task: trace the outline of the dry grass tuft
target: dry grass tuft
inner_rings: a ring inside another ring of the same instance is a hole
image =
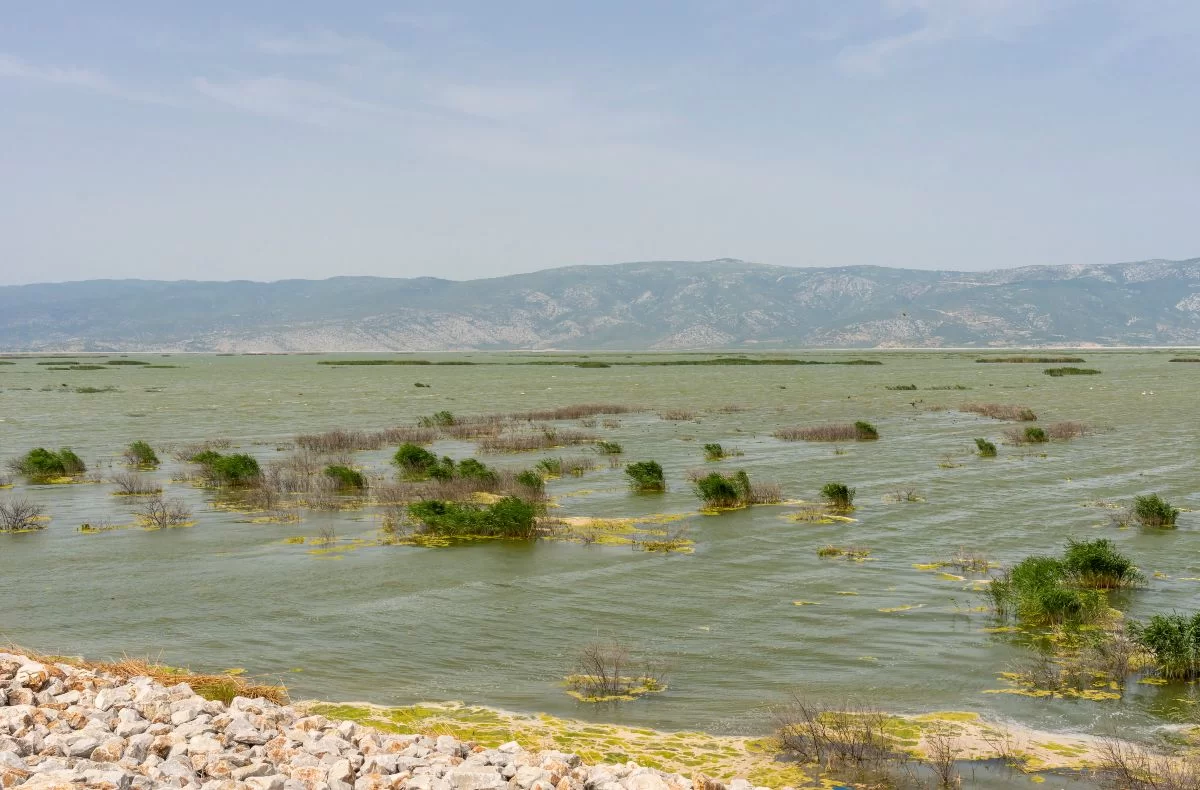
[[[976,414],[998,420],[1023,421],[1037,421],[1037,415],[1029,408],[1024,406],[993,403],[967,402],[958,407],[960,411]]]
[[[854,424],[850,423],[831,424],[816,426],[797,426],[781,428],[775,431],[773,435],[777,438],[786,441],[816,441],[843,442],[856,441],[858,432]]]
[[[1062,421],[1047,425],[1045,428],[1046,433],[1049,438],[1055,440],[1067,440],[1086,436],[1090,431],[1089,427],[1083,423],[1072,421]]]
[[[697,413],[691,410],[679,408],[663,410],[658,415],[661,419],[669,421],[693,421],[697,419]]]
[[[549,449],[570,445],[592,444],[599,438],[593,433],[569,429],[561,429],[549,426],[541,426],[540,430],[501,434],[497,436],[487,436],[480,438],[478,445],[479,451],[487,453],[507,453]]]
[[[514,420],[533,422],[552,420],[578,419],[600,415],[623,414],[638,411],[635,407],[622,404],[600,403],[589,403],[572,405],[547,409],[513,413],[509,417]]]

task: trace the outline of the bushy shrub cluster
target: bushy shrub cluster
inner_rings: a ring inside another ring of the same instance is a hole
[[[78,475],[86,472],[86,466],[80,457],[67,447],[56,452],[41,448],[35,448],[11,464],[13,470],[35,481],[59,477]]]
[[[506,497],[488,505],[480,505],[433,500],[427,500],[410,505],[408,511],[410,516],[421,524],[426,533],[450,537],[498,537],[528,539],[536,536],[536,506],[518,497]]]

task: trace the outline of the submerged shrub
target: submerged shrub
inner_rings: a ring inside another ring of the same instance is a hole
[[[231,454],[220,456],[207,465],[213,479],[220,485],[238,486],[249,485],[262,475],[258,461],[253,456],[246,454]]]
[[[152,447],[144,441],[139,440],[131,443],[124,452],[124,458],[128,464],[147,468],[156,467],[160,464],[160,460]]]
[[[418,425],[421,427],[446,427],[456,425],[457,421],[453,413],[449,411],[443,410],[427,416],[423,416],[418,419]]]
[[[978,453],[980,457],[989,458],[993,458],[997,456],[997,449],[995,444],[983,438],[976,438],[975,443],[978,449]]]
[[[488,505],[479,505],[433,500],[428,500],[410,505],[408,511],[410,516],[421,523],[425,532],[432,534],[453,537],[499,537],[529,539],[536,535],[535,521],[536,509],[532,503],[516,497],[506,497]]]
[[[1131,623],[1130,630],[1136,643],[1150,653],[1157,671],[1161,676],[1175,680],[1193,680],[1200,677],[1200,611],[1189,616],[1174,613],[1169,615],[1155,615],[1146,623]]]
[[[1109,539],[1098,539],[1091,541],[1069,541],[1063,559],[1063,566],[1070,579],[1079,586],[1092,589],[1111,589],[1134,586],[1142,582],[1144,578],[1130,559],[1117,551],[1114,544]]]
[[[1156,494],[1135,497],[1132,511],[1134,516],[1143,527],[1170,528],[1175,526],[1177,517],[1180,511],[1171,505]]]
[[[46,528],[42,507],[27,499],[7,499],[0,502],[0,532],[22,532]]]
[[[155,529],[188,525],[192,518],[192,512],[182,499],[165,499],[159,495],[144,501],[136,510],[134,514],[143,526]]]
[[[1028,443],[1044,443],[1048,441],[1048,437],[1044,429],[1034,426],[1026,427],[1023,433],[1024,441]]]
[[[1001,576],[993,577],[987,591],[998,615],[1014,614],[1019,619],[1031,625],[1047,626],[1091,624],[1103,619],[1108,609],[1107,600],[1102,590],[1139,584],[1142,576],[1129,560],[1114,549],[1109,541],[1099,540],[1090,542],[1069,542],[1063,558],[1039,555],[1028,557]]]
[[[866,441],[877,440],[879,437],[878,431],[874,425],[865,421],[858,421],[854,422],[855,436],[856,441]]]
[[[658,462],[651,460],[632,463],[626,466],[625,473],[628,478],[633,489],[639,492],[662,492],[666,490],[665,478],[662,467]]]
[[[973,413],[995,419],[1017,421],[1037,421],[1037,415],[1030,408],[1022,406],[991,403],[968,402],[961,405],[960,410],[964,412]]]
[[[430,451],[411,442],[406,442],[399,447],[393,457],[393,464],[397,466],[405,476],[415,479],[421,479],[429,477],[431,472],[439,463],[439,459]]]
[[[842,510],[847,510],[852,508],[853,501],[856,491],[843,483],[837,482],[831,482],[826,484],[822,487],[821,494],[823,498],[831,507]]]
[[[918,389],[917,385],[913,384],[902,384],[898,385],[885,385],[885,389],[891,391],[914,391]]]
[[[751,503],[753,491],[747,473],[742,469],[728,477],[718,472],[713,472],[697,479],[694,484],[694,491],[708,508],[730,508],[743,506]]]
[[[58,477],[78,475],[86,472],[86,467],[81,458],[67,447],[56,452],[37,447],[10,465],[15,471],[34,480],[41,480]]]
[[[334,480],[339,490],[360,490],[366,487],[366,479],[362,473],[346,465],[335,464],[324,467],[323,474],[328,478]]]
[[[725,451],[721,444],[717,443],[708,443],[703,445],[706,460],[711,461],[721,460],[726,457]]]
[[[1076,375],[1093,375],[1100,374],[1102,371],[1095,369],[1072,367],[1045,368],[1043,373],[1053,377],[1060,377]]]
[[[496,472],[491,468],[476,459],[470,458],[460,461],[454,468],[454,476],[466,480],[494,482],[497,478]]]
[[[596,449],[600,454],[611,455],[618,455],[624,452],[622,445],[614,441],[601,440],[596,442]]]

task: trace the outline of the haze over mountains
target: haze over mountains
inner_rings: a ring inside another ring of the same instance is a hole
[[[1039,266],[971,273],[870,267],[792,268],[726,259],[702,262],[658,262],[572,267],[464,282],[430,278],[401,279],[356,277],[271,282],[226,282],[110,280],[0,287],[0,348],[9,351],[429,351],[483,349],[579,349],[668,350],[723,348],[1105,345],[1200,345],[1200,258],[1086,266]]]

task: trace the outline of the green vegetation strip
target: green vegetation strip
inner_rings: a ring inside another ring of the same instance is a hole
[[[446,365],[530,365],[571,366],[583,368],[600,368],[618,366],[708,366],[767,365],[787,366],[802,365],[830,365],[869,366],[882,365],[883,361],[862,359],[838,360],[805,360],[785,358],[760,359],[737,357],[719,357],[714,359],[696,360],[616,361],[607,362],[580,360],[544,360],[517,362],[435,361],[420,359],[389,360],[385,359],[349,360],[321,360],[316,364],[330,366],[407,366]]]

